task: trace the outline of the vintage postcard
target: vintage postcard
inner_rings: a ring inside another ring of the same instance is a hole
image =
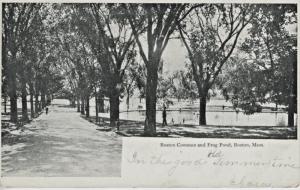
[[[299,3],[293,0],[275,1],[166,1],[146,1],[29,1],[1,1],[1,69],[1,186],[6,187],[300,187],[300,156],[298,103],[297,99],[298,50]]]

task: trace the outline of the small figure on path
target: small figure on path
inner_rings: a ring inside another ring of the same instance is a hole
[[[45,108],[46,112],[46,116],[48,113],[48,109],[50,108],[47,107]]]
[[[165,126],[167,125],[166,116],[166,107],[164,104],[162,116],[163,116],[163,121],[162,125]]]

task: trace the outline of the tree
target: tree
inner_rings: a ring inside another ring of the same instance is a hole
[[[58,10],[57,17],[60,18],[58,22],[54,23],[52,27],[57,29],[53,32],[59,48],[60,50],[60,59],[62,63],[62,69],[65,73],[67,79],[66,81],[70,89],[64,89],[68,91],[73,95],[68,95],[72,106],[75,106],[75,102],[77,102],[77,111],[80,112],[88,117],[90,116],[90,99],[93,95],[98,99],[96,90],[99,85],[101,78],[97,79],[100,70],[97,64],[96,58],[93,53],[88,42],[84,38],[81,32],[78,28],[77,18],[75,18],[74,7],[71,5],[63,5],[55,7],[55,10]]]
[[[3,14],[2,20],[3,22],[3,34],[2,32],[3,40],[3,47],[4,51],[3,58],[3,65],[5,65],[7,73],[4,73],[7,77],[9,95],[10,99],[10,119],[13,123],[18,121],[17,108],[17,72],[18,66],[24,66],[20,64],[20,55],[22,55],[21,48],[28,39],[29,30],[33,22],[32,21],[37,15],[41,5],[40,4],[26,3],[5,3],[2,8]],[[27,120],[27,102],[25,101],[26,95],[26,83],[22,82],[22,111],[23,119]],[[21,77],[25,77],[24,76],[22,68]]]
[[[62,87],[61,79],[62,79],[56,69],[55,64],[57,60],[55,55],[57,52],[53,48],[52,39],[48,32],[49,28],[47,28],[45,23],[48,19],[48,11],[49,5],[32,3],[8,3],[3,6],[4,15],[3,20],[3,27],[4,31],[3,36],[4,41],[3,45],[3,60],[5,81],[7,85],[4,89],[9,91],[11,106],[11,121],[16,123],[18,119],[17,108],[17,99],[19,94],[21,95],[22,105],[22,121],[28,121],[27,99],[29,87],[31,114],[31,118],[34,118],[36,112],[50,103],[51,99],[50,93]],[[42,105],[39,104],[39,95],[41,98]],[[34,107],[34,95],[36,103]]]
[[[296,64],[296,49],[294,48],[296,44],[296,39],[290,37],[289,41],[281,34],[280,46],[278,43],[277,46],[276,53],[272,54],[272,56],[277,57],[273,62],[275,69],[270,66],[269,56],[267,54],[266,59],[252,59],[235,57],[229,60],[229,62],[224,69],[224,71],[219,78],[219,84],[224,96],[227,100],[231,100],[235,108],[239,107],[243,109],[245,114],[252,114],[256,112],[260,112],[262,108],[261,104],[269,102],[274,103],[277,105],[288,105],[289,119],[289,126],[293,126],[294,122],[292,118],[294,114],[295,110],[296,101],[291,95],[296,94],[295,89],[293,86],[296,79],[296,74],[294,69]],[[260,50],[260,54],[263,58],[264,47],[262,44],[259,46],[254,48],[257,54]]]
[[[171,36],[176,28],[176,24],[182,20],[189,12],[186,10],[187,6],[186,4],[122,4],[135,38],[139,51],[141,57],[146,67],[147,72],[146,89],[146,115],[144,131],[145,136],[156,136],[156,106],[157,96],[156,98],[157,91],[158,69],[161,58]],[[148,47],[143,46],[139,35],[145,31],[146,42]]]
[[[124,81],[123,79],[123,84],[124,90],[126,94],[126,98],[127,112],[129,109],[129,104],[130,98],[134,93],[135,88],[136,90],[137,84],[136,80],[137,81],[141,74],[140,72],[139,74],[139,66],[137,62],[133,59],[131,63],[128,67],[128,68],[125,72]]]
[[[185,86],[186,82],[186,74],[185,72],[181,70],[182,71],[177,71],[174,73],[173,74],[173,81],[175,90],[174,91],[174,96],[178,101],[179,103],[181,99],[185,99],[186,97],[186,90]]]
[[[106,87],[104,91],[110,100],[110,125],[115,127],[116,122],[119,118],[119,109],[120,97],[122,86],[122,82],[126,68],[135,57],[134,42],[133,34],[123,13],[118,4],[84,4],[77,7],[76,17],[78,18],[77,22],[77,26],[84,36],[90,47],[93,53],[97,58],[98,63],[100,64],[103,76],[103,82]],[[95,33],[91,33],[92,30]]]
[[[48,43],[48,47],[52,46],[50,45],[51,40],[46,40],[47,36],[49,36],[47,32],[45,24],[42,22],[46,19],[48,8],[45,6],[39,6],[39,11],[31,22],[31,26],[28,30],[26,37],[26,41],[23,42],[20,48],[22,57],[22,61],[19,72],[21,77],[22,97],[22,104],[23,120],[28,120],[27,111],[27,105],[28,85],[29,87],[31,118],[35,118],[35,112],[39,111],[37,106],[35,110],[34,101],[34,95],[35,91],[39,91],[39,88],[35,88],[34,83],[38,83],[42,81],[36,81],[35,74],[41,71],[38,68],[39,62],[39,56],[42,56],[40,51],[45,51],[47,54],[48,49],[38,44]]]
[[[250,35],[243,44],[242,48],[247,54],[248,52],[250,58],[255,60],[255,63],[260,66],[268,80],[266,82],[268,85],[268,101],[273,102],[277,105],[288,105],[288,122],[289,126],[294,126],[294,113],[296,112],[297,96],[297,68],[296,47],[297,42],[296,37],[292,35],[287,29],[288,26],[295,25],[297,18],[296,17],[297,10],[296,5],[286,5],[280,4],[278,5],[260,5],[254,18],[251,23],[251,27],[249,31]]]
[[[65,60],[68,66],[71,71],[71,84],[73,79],[78,84],[74,84],[73,88],[77,88],[74,92],[79,96],[75,99],[81,99],[81,107],[80,109],[82,114],[86,114],[86,117],[89,117],[89,101],[94,88],[96,84],[95,73],[97,71],[95,68],[95,61],[94,57],[90,51],[86,46],[87,45],[85,41],[80,40],[80,36],[75,33],[71,33],[69,37],[64,33],[62,37],[62,49],[65,53],[67,59]]]
[[[5,59],[5,50],[6,52],[5,48],[2,48],[2,77],[1,75],[2,79],[1,84],[2,89],[1,92],[2,98],[4,101],[4,113],[7,113],[7,100],[9,95],[8,92],[8,86],[7,69],[7,63]],[[4,40],[4,37],[1,38]]]
[[[223,66],[230,57],[235,48],[241,33],[252,18],[253,5],[245,4],[206,4],[193,10],[189,16],[187,21],[181,24],[178,24],[178,27],[182,41],[188,52],[188,57],[190,61],[194,79],[197,85],[199,98],[200,98],[200,106],[199,110],[200,114],[199,121],[199,125],[206,125],[206,104],[209,90],[213,87],[218,76],[221,71]]]
[[[161,99],[167,102],[170,102],[170,98],[171,98],[175,91],[174,80],[173,76],[171,75],[168,76],[168,73],[163,73],[159,75],[158,80],[157,97],[159,99]]]
[[[27,76],[29,76],[29,89],[31,96],[30,101],[33,106],[33,94],[35,94],[35,110],[39,111],[44,108],[51,103],[52,97],[53,99],[53,94],[60,90],[63,86],[63,77],[60,68],[60,52],[58,44],[55,33],[53,33],[54,27],[53,23],[57,22],[52,11],[52,5],[47,4],[43,4],[35,22],[31,32],[33,36],[32,40],[27,44],[27,48],[29,47],[27,58],[30,62],[28,70]]]
[[[138,64],[135,74],[137,75],[134,76],[135,80],[136,86],[139,91],[139,96],[140,102],[141,104],[142,99],[145,98],[146,79],[146,69],[144,64]]]
[[[243,109],[245,114],[251,114],[261,111],[261,107],[260,103],[267,103],[267,95],[269,87],[268,83],[268,79],[266,76],[266,72],[259,67],[256,63],[250,60],[240,58],[236,56],[229,59],[223,70],[224,71],[219,77],[217,82],[219,86],[222,90],[222,92],[226,100],[230,100],[232,103],[234,108],[239,108]]]

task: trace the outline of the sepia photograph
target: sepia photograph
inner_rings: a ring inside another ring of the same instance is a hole
[[[283,141],[297,141],[297,50],[298,24],[297,4],[210,3],[42,3],[2,3],[2,11],[1,138],[1,177],[121,177],[122,159],[122,138],[158,139],[162,138],[213,139],[259,139]]]

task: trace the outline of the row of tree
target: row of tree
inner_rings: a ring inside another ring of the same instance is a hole
[[[120,98],[127,94],[127,104],[135,88],[140,89],[140,97],[146,99],[146,116],[144,132],[148,136],[154,136],[156,132],[156,110],[157,98],[164,98],[170,95],[179,99],[191,97],[200,99],[199,120],[199,125],[206,125],[206,103],[212,89],[221,88],[225,96],[233,101],[235,106],[247,109],[245,105],[254,106],[258,103],[272,102],[289,105],[289,124],[292,124],[296,101],[296,44],[294,39],[287,30],[287,26],[296,22],[296,5],[218,4],[93,4],[4,4],[3,9],[4,30],[3,37],[4,41],[3,56],[5,79],[9,90],[5,90],[10,97],[11,105],[11,119],[15,122],[17,92],[19,88],[22,93],[22,98],[27,92],[26,87],[29,86],[29,93],[34,92],[41,95],[43,102],[43,96],[58,91],[62,81],[60,77],[64,76],[64,92],[80,112],[89,116],[89,99],[94,96],[96,100],[96,118],[99,112],[104,112],[104,97],[108,97],[110,105],[110,124],[114,127],[119,119],[119,110]],[[163,65],[162,56],[171,38],[179,39],[187,50],[188,66],[187,71],[179,71],[169,78],[164,78],[160,73]],[[252,60],[253,67],[243,61],[236,61],[237,54],[241,54]],[[23,74],[24,69],[16,71],[16,68],[27,67],[33,74]],[[244,88],[257,93],[250,93],[254,98],[244,96]],[[43,82],[43,84],[30,90],[31,83],[37,84]],[[253,83],[249,80],[249,76],[261,82]],[[243,83],[236,78],[247,79],[248,83]],[[15,7],[25,7],[24,13]],[[23,80],[22,76],[30,76],[28,80]],[[243,72],[250,73],[247,77]],[[21,55],[27,58],[21,60]],[[31,65],[41,65],[35,68]],[[27,23],[24,29],[23,22]]]
[[[10,118],[11,122],[18,122],[18,111],[17,100],[20,96],[22,100],[22,121],[28,121],[27,97],[29,94],[30,98],[31,118],[34,118],[38,112],[42,110],[52,99],[52,94],[62,87],[62,77],[56,70],[54,66],[56,64],[55,47],[49,38],[47,25],[45,25],[44,21],[48,14],[46,7],[38,4],[5,3],[2,7],[2,39],[3,43],[2,52],[2,97],[4,100],[4,110],[6,113],[6,107],[8,96],[10,101]]]

